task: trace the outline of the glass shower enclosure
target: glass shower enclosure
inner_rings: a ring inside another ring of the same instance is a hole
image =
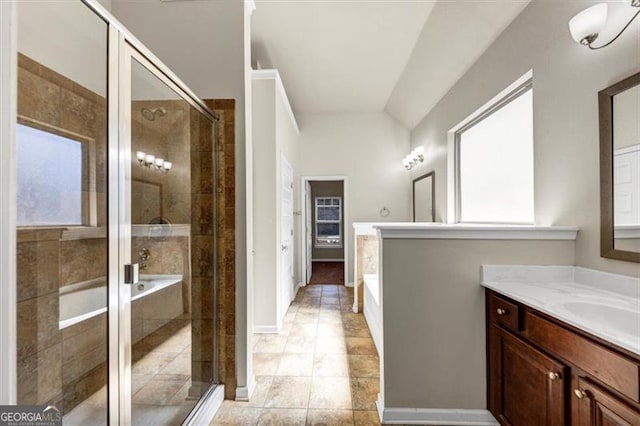
[[[101,7],[91,1],[76,0],[63,2],[18,2],[18,123],[17,127],[18,213],[17,244],[18,260],[18,404],[51,405],[62,414],[64,425],[181,424],[189,419],[203,399],[216,386],[215,277],[214,141],[216,116],[192,92]]]

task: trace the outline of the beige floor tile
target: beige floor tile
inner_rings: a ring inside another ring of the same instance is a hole
[[[354,425],[354,418],[353,411],[349,410],[309,410],[307,414],[307,425],[328,426],[339,426]]]
[[[340,303],[340,299],[341,298],[337,297],[337,293],[333,296],[326,296],[323,294],[321,298],[321,307],[324,305],[339,305]]]
[[[348,378],[322,377],[313,377],[311,385],[311,392],[309,402],[309,408],[334,409],[352,409],[350,383]]]
[[[307,409],[291,409],[269,408],[264,408],[258,422],[258,425],[263,426],[283,426],[281,425],[301,426],[305,425],[307,414]]]
[[[270,353],[254,353],[253,358],[253,369],[255,375],[262,375],[266,376],[273,375],[276,373],[282,354]]]
[[[317,335],[320,337],[342,337],[344,334],[343,327],[337,324],[318,324]]]
[[[369,355],[348,355],[349,373],[351,377],[379,377],[379,360],[377,356]]]
[[[288,336],[317,336],[318,325],[317,323],[313,324],[302,324],[294,323]]]
[[[377,399],[379,391],[379,378],[375,377],[370,378],[352,378],[350,383],[352,394],[352,402],[354,410],[376,410],[376,405],[375,403]]]
[[[314,357],[313,376],[326,377],[349,377],[349,368],[346,354],[330,354],[316,353]]]
[[[366,338],[371,336],[369,329],[365,325],[364,327],[344,325],[343,328],[343,335],[346,337],[359,337]]]
[[[228,404],[224,402],[210,425],[235,425],[240,426],[253,425],[257,424],[259,418],[262,410],[261,408],[251,407],[239,407]]]
[[[345,340],[348,354],[357,355],[378,355],[372,338],[366,337],[346,337]]]
[[[146,383],[133,397],[133,403],[138,404],[165,405],[175,396],[185,383],[185,381],[164,380],[155,378]]]
[[[319,319],[319,311],[314,313],[298,312],[296,315],[294,322],[294,324],[317,324]]]
[[[258,340],[254,346],[254,353],[279,353],[283,352],[287,340],[287,336],[283,336],[272,334],[263,334]]]
[[[244,407],[263,407],[272,384],[273,380],[273,376],[255,376],[256,382],[256,386],[251,396],[250,401],[225,401],[225,403],[235,406]]]
[[[265,401],[265,407],[274,408],[306,408],[308,404],[311,384],[311,377],[274,377],[271,387]]]
[[[303,305],[298,309],[297,314],[318,314],[320,311],[320,306],[311,306]]]
[[[275,375],[278,376],[296,376],[303,377],[312,375],[313,367],[313,354],[294,354],[284,353],[282,356]]]
[[[288,337],[290,332],[293,325],[293,322],[288,322],[290,323],[283,323],[283,324],[280,329],[279,335],[282,336]]]
[[[381,425],[378,412],[376,411],[354,411],[354,420],[356,426],[376,426]]]
[[[346,353],[346,343],[342,337],[318,337],[316,340],[316,354],[320,353],[335,354],[342,354]]]
[[[285,353],[314,353],[315,349],[316,341],[316,337],[306,336],[289,336],[286,343],[284,350]]]
[[[180,354],[176,353],[149,352],[136,361],[135,362],[132,368],[132,374],[155,374],[159,372],[175,359]]]

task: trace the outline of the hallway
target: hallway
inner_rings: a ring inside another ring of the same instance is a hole
[[[251,402],[225,401],[211,425],[248,425],[252,424],[293,425],[379,425],[375,402],[379,389],[379,359],[363,315],[352,313],[353,289],[338,285],[324,285],[302,287],[288,311],[280,334],[254,335],[254,368],[257,384]]]

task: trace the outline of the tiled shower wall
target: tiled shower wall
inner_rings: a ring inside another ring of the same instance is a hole
[[[18,403],[23,404],[57,404],[66,408],[74,404],[74,398],[97,386],[102,386],[106,379],[106,369],[98,367],[86,373],[72,367],[77,365],[79,352],[86,347],[96,348],[91,343],[78,340],[71,329],[59,330],[59,287],[106,275],[106,243],[104,239],[66,240],[62,228],[40,229],[19,229],[17,237],[18,313]],[[18,114],[20,123],[61,134],[74,133],[94,143],[96,172],[95,187],[83,188],[96,194],[97,212],[97,227],[104,227],[106,223],[106,130],[106,99],[21,54],[18,58]],[[69,342],[74,346],[73,356],[64,352]],[[107,347],[98,345],[98,350],[105,351]],[[80,379],[75,378],[76,373],[82,375]]]
[[[216,283],[218,322],[216,327],[218,335],[218,379],[225,384],[225,399],[234,399],[237,382],[236,377],[236,371],[235,342],[236,338],[235,323],[235,146],[235,99],[221,99],[219,100],[205,100],[206,104],[220,116],[220,120],[217,122],[215,188],[217,230],[215,246],[217,259]]]

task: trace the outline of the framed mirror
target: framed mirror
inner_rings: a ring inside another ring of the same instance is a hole
[[[599,92],[600,151],[601,224],[601,257],[637,262],[640,262],[640,73],[637,73]]]
[[[430,172],[413,180],[412,190],[413,192],[413,222],[435,222],[435,172]]]

